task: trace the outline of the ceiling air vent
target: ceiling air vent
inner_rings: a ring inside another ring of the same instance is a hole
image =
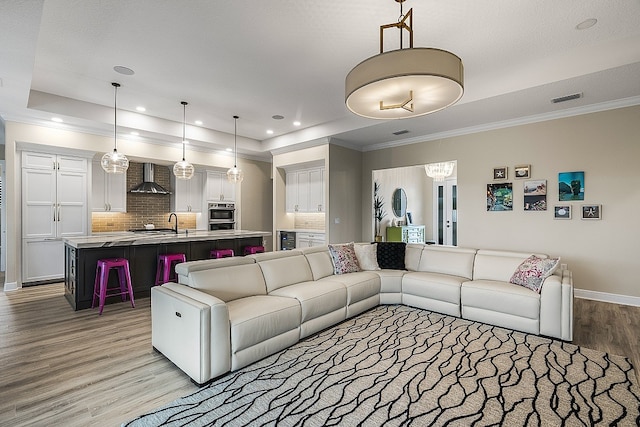
[[[409,133],[409,131],[405,129],[406,130],[401,130],[394,132],[392,133],[397,136],[400,135],[404,134]]]
[[[568,95],[551,99],[552,104],[553,103],[559,103],[581,98],[583,97],[583,93],[577,93],[569,95]]]

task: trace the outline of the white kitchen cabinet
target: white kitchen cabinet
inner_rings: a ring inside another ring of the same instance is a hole
[[[110,174],[105,172],[102,168],[100,162],[92,162],[92,212],[126,212],[126,173],[122,174]]]
[[[88,235],[87,174],[88,160],[80,157],[29,152],[22,152],[22,224],[23,282],[59,279],[64,276],[64,249],[62,239],[68,237]]]
[[[174,175],[172,178],[174,190],[172,197],[172,210],[175,212],[181,212],[202,213],[204,202],[204,172],[195,172],[192,178],[187,180],[181,179],[177,179]]]
[[[324,193],[324,167],[315,168],[287,171],[286,176],[286,212],[293,212],[310,213],[313,212],[325,212]]]
[[[226,173],[227,172],[207,171],[206,184],[206,193],[207,201],[222,201],[231,202],[235,201],[235,184],[228,181]]]
[[[325,233],[320,232],[316,233],[298,232],[296,234],[296,248],[303,248],[317,246],[322,246],[326,244]]]

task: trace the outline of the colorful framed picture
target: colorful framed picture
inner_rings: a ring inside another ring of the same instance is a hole
[[[496,180],[504,180],[508,178],[508,168],[506,167],[497,167],[493,169],[493,179]]]
[[[487,184],[487,211],[513,211],[513,196],[512,183],[501,183],[497,184]]]
[[[554,219],[571,219],[571,205],[557,205],[555,206],[554,207]]]
[[[600,220],[601,218],[602,205],[581,205],[582,213],[582,220]]]
[[[529,165],[518,165],[514,167],[514,177],[518,179],[529,178],[530,178],[530,174],[531,166]]]
[[[524,182],[524,211],[542,211],[547,210],[546,196],[547,192],[547,180],[534,180]]]
[[[563,172],[559,173],[558,183],[559,193],[559,201],[575,201],[584,200],[585,187],[584,174],[583,170],[578,172]]]

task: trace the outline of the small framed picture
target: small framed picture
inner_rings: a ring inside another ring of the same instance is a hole
[[[554,206],[554,219],[571,219],[571,205],[556,205],[558,206]]]
[[[508,175],[508,168],[506,167],[495,167],[493,170],[493,179],[496,180],[504,180],[508,178],[507,173]]]
[[[582,205],[582,220],[601,220],[601,215],[602,205]]]
[[[407,210],[406,215],[407,225],[412,225],[413,223],[412,213],[408,211]]]
[[[514,174],[515,178],[521,179],[522,178],[530,178],[530,174],[531,166],[529,165],[518,165],[514,167]]]

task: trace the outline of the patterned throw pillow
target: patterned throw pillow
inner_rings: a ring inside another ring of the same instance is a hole
[[[377,242],[372,244],[364,245],[354,245],[355,253],[359,264],[362,270],[380,270],[377,260]]]
[[[521,263],[511,278],[510,283],[522,286],[532,290],[540,294],[544,280],[555,271],[559,264],[560,258],[540,258],[534,255],[532,255]]]
[[[377,245],[377,259],[380,269],[392,269],[405,270],[405,255],[406,243],[402,242],[379,242]]]
[[[334,267],[334,274],[343,274],[360,271],[360,267],[354,249],[354,243],[352,242],[347,244],[330,244],[328,245]]]

